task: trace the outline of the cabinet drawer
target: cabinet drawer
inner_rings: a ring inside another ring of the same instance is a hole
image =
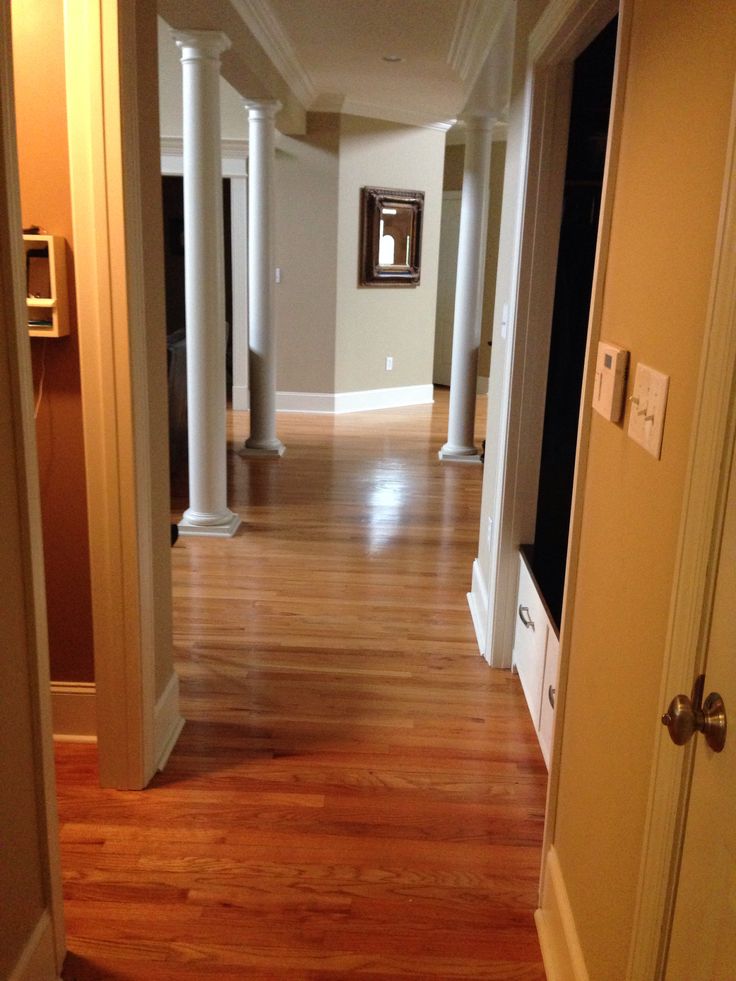
[[[520,555],[519,586],[518,590],[516,626],[513,655],[513,665],[519,676],[535,728],[540,726],[540,709],[545,666],[545,657],[548,629],[548,620],[545,608],[538,594],[536,585],[523,559]]]
[[[555,710],[558,682],[559,652],[559,641],[553,629],[548,630],[544,675],[541,696],[541,714],[538,735],[540,746],[547,768],[549,768],[554,728]]]

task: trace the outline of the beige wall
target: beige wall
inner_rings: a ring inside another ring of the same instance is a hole
[[[50,233],[65,237],[67,245],[71,329],[68,338],[31,340],[35,386],[38,393],[43,375],[43,392],[37,416],[37,439],[41,485],[50,651],[52,679],[68,681],[93,681],[94,675],[89,552],[79,365],[79,346],[75,304],[72,226],[65,102],[63,6],[55,0],[12,0],[12,16],[17,129],[23,226],[38,225]]]
[[[304,137],[280,137],[275,166],[275,264],[283,269],[281,283],[275,286],[275,308],[278,331],[277,387],[279,391],[326,393],[334,392],[339,149],[339,116],[332,114],[308,114],[308,134]]]
[[[632,45],[603,310],[602,337],[630,348],[633,364],[642,361],[671,376],[662,458],[657,462],[626,437],[625,429],[593,416],[573,628],[555,842],[591,980],[619,981],[630,937],[655,732],[661,713],[659,689],[693,409],[712,268],[736,60],[736,19],[731,4],[700,0],[678,5],[665,0],[637,0],[634,6]]]
[[[423,129],[345,115],[341,119],[339,193],[335,391],[341,392],[425,384],[431,384],[432,376],[442,184],[445,134],[439,130]],[[360,213],[360,188],[367,185],[425,191],[421,284],[416,288],[375,288],[358,286],[358,260]],[[385,356],[394,357],[394,371],[385,371]]]

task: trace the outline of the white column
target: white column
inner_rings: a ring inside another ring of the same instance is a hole
[[[466,117],[466,141],[459,235],[448,427],[448,438],[439,453],[440,459],[474,463],[480,460],[479,452],[474,443],[474,430],[478,353],[480,341],[487,233],[492,135],[495,119],[488,115]]]
[[[227,508],[227,475],[225,326],[222,185],[219,90],[220,80],[220,56],[231,44],[223,33],[206,31],[175,31],[174,37],[180,50],[183,69],[183,136],[185,271],[189,477],[189,505],[179,525],[180,532],[185,535],[232,536],[240,524],[240,517]]]
[[[240,455],[282,455],[285,448],[276,435],[276,359],[273,299],[274,267],[272,241],[273,206],[273,173],[275,117],[281,105],[275,101],[246,101],[249,123],[248,219],[249,223],[248,246],[249,379],[250,393],[250,434]]]

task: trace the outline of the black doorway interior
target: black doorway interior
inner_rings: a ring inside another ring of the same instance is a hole
[[[548,372],[534,545],[530,557],[535,577],[555,623],[559,626],[562,606],[582,383],[601,200],[616,47],[617,18],[613,20],[575,61],[570,124]]]
[[[185,269],[183,178],[179,176],[163,176],[162,181],[165,271],[166,315],[169,406],[171,503],[186,501],[188,496],[187,449],[186,349]],[[230,184],[229,179],[223,179],[223,208],[225,313],[227,325],[226,367],[228,394],[231,388],[232,374],[232,270]]]

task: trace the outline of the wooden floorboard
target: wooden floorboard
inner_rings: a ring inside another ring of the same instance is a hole
[[[482,472],[480,466],[440,463],[436,455],[446,433],[447,392],[439,391],[435,405],[334,417],[280,414],[277,428],[288,449],[282,460],[244,460],[234,452],[247,434],[247,414],[230,414],[229,499],[245,520],[234,540],[182,539],[172,551],[176,661],[187,723],[164,773],[143,793],[104,791],[97,786],[95,747],[63,744],[56,749],[68,948],[64,981],[109,981],[345,979],[498,979],[538,981],[544,977],[534,923],[547,776],[517,679],[509,673],[491,671],[479,656],[465,596],[477,545]]]

